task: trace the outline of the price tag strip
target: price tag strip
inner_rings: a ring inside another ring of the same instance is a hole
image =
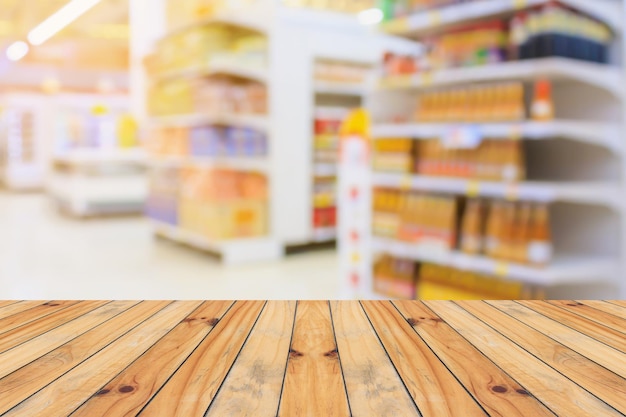
[[[441,140],[444,146],[448,149],[476,149],[482,142],[482,135],[479,127],[475,125],[462,125],[458,126],[454,126],[446,130],[442,136]]]

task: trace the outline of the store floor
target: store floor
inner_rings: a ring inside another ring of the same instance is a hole
[[[18,194],[0,191],[0,299],[328,299],[338,297],[338,272],[335,252],[331,251],[316,252],[290,256],[286,260],[246,266],[226,267],[205,254],[153,237],[149,223],[141,217],[76,220],[67,218],[58,214],[44,194]]]

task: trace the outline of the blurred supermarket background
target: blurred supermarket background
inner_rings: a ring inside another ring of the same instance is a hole
[[[626,298],[626,175],[624,36],[626,4],[620,0],[0,0],[0,299],[265,299],[415,299]]]

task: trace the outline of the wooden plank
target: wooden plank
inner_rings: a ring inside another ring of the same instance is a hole
[[[482,302],[460,301],[456,303],[466,310],[533,355],[592,393],[618,410],[626,414],[626,379],[621,377],[534,329],[531,324],[525,324],[497,310],[492,306]]]
[[[560,323],[589,336],[623,353],[626,353],[626,334],[620,331],[615,330],[609,327],[585,318],[545,302],[527,301],[523,301],[519,303]]]
[[[361,303],[385,349],[421,413],[423,417],[438,416],[486,416],[487,414],[432,351],[390,302],[375,302]]]
[[[14,301],[10,302],[6,302],[0,309],[0,319],[6,318],[14,314],[17,314],[37,306],[43,305],[46,301]]]
[[[31,322],[47,316],[76,304],[80,302],[76,301],[50,301],[24,311],[18,315],[13,315],[0,319],[0,335],[10,331],[18,327],[23,326]]]
[[[160,311],[137,327],[118,339],[116,343],[109,345],[62,376],[55,381],[7,412],[4,416],[63,416],[68,415],[72,412],[128,365],[166,334],[200,304],[199,302],[175,302]]]
[[[233,305],[233,301],[215,301],[204,303],[193,312],[120,374],[104,386],[97,390],[98,394],[92,397],[74,413],[73,417],[85,416],[108,415],[113,416],[136,415],[188,357],[198,345],[212,330],[229,308]]]
[[[298,301],[295,322],[279,411],[279,417],[330,416],[350,416],[346,390],[337,351],[337,347],[333,331],[329,304],[325,301]]]
[[[205,415],[213,417],[232,416],[276,416],[282,389],[287,361],[289,356],[291,339],[295,316],[296,301],[268,301],[263,311],[232,368]]]
[[[0,415],[16,405],[22,400],[29,397],[105,347],[171,303],[166,301],[158,302],[143,302],[106,322],[25,366],[0,380]]]
[[[15,300],[0,300],[0,309],[6,306],[20,302],[22,302],[23,301]]]
[[[205,413],[239,353],[263,308],[266,303],[259,301],[240,301],[235,304],[215,327],[214,329],[165,385],[141,412],[141,416],[201,416]]]
[[[53,329],[46,333],[42,334],[0,354],[0,378],[1,378],[84,333],[101,323],[117,315],[135,305],[138,302],[121,301],[117,301],[102,306]]]
[[[501,311],[522,322],[531,325],[536,330],[610,370],[622,377],[626,378],[626,362],[622,353],[590,337],[560,323],[520,304],[513,301],[499,301],[495,302],[489,301],[488,303]]]
[[[84,301],[54,312],[37,320],[31,321],[26,325],[22,325],[0,335],[0,353],[12,348],[30,339],[45,333],[61,325],[108,303],[108,301]]]
[[[348,301],[344,302],[332,301],[330,305],[338,350],[338,354],[342,368],[352,415],[357,416],[377,416],[381,417],[404,416],[418,416],[419,412],[409,393],[398,375],[359,303],[355,301]]]
[[[520,383],[526,390],[559,416],[595,415],[604,417],[615,416],[623,416],[619,412],[549,366],[539,360],[454,303],[447,301],[426,302],[427,306],[443,319],[499,367],[506,370],[509,375]]]
[[[613,304],[626,308],[626,300],[605,300],[608,302],[612,304]]]
[[[617,305],[609,303],[605,301],[585,300],[587,301],[576,300],[579,302],[591,307],[609,314],[611,314],[621,318],[626,319],[626,307],[621,307]]]
[[[553,413],[533,397],[528,395],[527,391],[504,370],[498,367],[438,316],[421,303],[405,301],[396,301],[395,305],[403,316],[404,322],[408,326],[412,326],[414,330],[422,339],[416,340],[415,347],[407,346],[401,352],[403,356],[412,358],[411,348],[425,349],[419,345],[429,346],[437,356],[475,399],[479,402],[489,415],[514,416],[553,416]],[[463,393],[456,394],[447,388],[452,384],[442,380],[440,398],[456,403]],[[449,410],[448,415],[468,415],[468,412]],[[400,327],[400,323],[393,323],[386,332],[392,332],[394,327]],[[419,401],[418,405],[423,415],[427,415]],[[417,374],[429,375],[427,368]],[[445,415],[437,410],[433,410],[433,415]],[[424,378],[427,385],[431,378]],[[438,366],[434,364],[433,371]],[[374,324],[378,330],[378,325]]]
[[[559,301],[548,301],[549,304],[559,307],[571,313],[582,317],[593,322],[610,328],[624,334],[626,331],[626,319],[617,317],[611,314],[607,314],[588,305],[573,301],[557,300]]]

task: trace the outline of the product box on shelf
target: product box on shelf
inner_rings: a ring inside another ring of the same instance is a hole
[[[180,209],[180,226],[187,230],[211,239],[219,240],[248,237],[261,236],[267,234],[267,181],[263,175],[229,170],[194,168],[186,168],[185,173],[185,181],[181,188]]]

